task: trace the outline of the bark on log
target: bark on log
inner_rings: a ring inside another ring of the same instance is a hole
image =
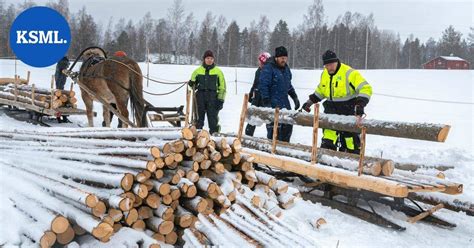
[[[370,134],[395,137],[440,142],[444,142],[449,134],[450,125],[423,123],[415,123],[373,120],[364,120],[363,124],[367,129],[367,133]],[[320,113],[319,118],[319,128],[331,129],[349,132],[360,133],[360,129],[356,125],[356,119],[352,116],[344,116]],[[289,124],[313,127],[313,115],[306,113],[294,111],[282,110],[280,113],[279,122]],[[260,122],[270,123],[273,122],[273,110],[268,108],[261,108],[250,106],[247,112],[247,118],[253,125],[260,125]],[[253,119],[258,119],[258,121],[253,121]]]

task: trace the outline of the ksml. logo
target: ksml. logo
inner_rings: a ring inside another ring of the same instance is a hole
[[[68,24],[64,17],[56,11],[47,7],[34,7],[26,10],[19,15],[14,21],[10,30],[10,45],[17,57],[23,62],[31,66],[38,67],[46,67],[57,63],[67,52],[69,48],[71,39],[70,29]]]

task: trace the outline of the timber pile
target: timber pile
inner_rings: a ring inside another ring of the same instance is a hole
[[[225,244],[225,240],[235,236],[252,246],[272,245],[285,238],[287,244],[293,243],[300,247],[312,244],[276,218],[285,209],[291,207],[300,194],[286,183],[253,168],[253,158],[241,152],[241,142],[234,138],[212,137],[204,130],[199,131],[192,127],[181,129],[128,129],[122,130],[100,129],[79,129],[55,132],[21,131],[0,131],[0,151],[2,170],[8,172],[9,178],[4,180],[11,195],[9,199],[31,227],[22,234],[43,247],[50,247],[55,244],[66,245],[86,235],[106,243],[122,228],[131,228],[145,233],[149,239],[140,241],[148,247],[157,247],[163,244],[182,245],[185,239],[193,244],[197,240],[212,245]],[[214,235],[223,230],[233,230],[220,238]],[[257,235],[256,229],[263,233]]]
[[[55,109],[63,107],[70,108],[77,108],[77,100],[75,92],[71,90],[57,90],[42,88],[36,88],[33,83],[33,86],[25,85],[8,84],[0,86],[0,98],[11,100],[34,105],[45,108],[50,108]]]
[[[18,84],[23,84],[25,85],[29,83],[31,73],[28,70],[27,74],[27,78],[25,79],[21,78],[19,75],[15,75],[15,77],[13,78],[0,78],[0,85],[13,84],[17,83]]]

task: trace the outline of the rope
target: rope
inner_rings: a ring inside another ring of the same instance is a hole
[[[377,95],[382,96],[395,98],[412,100],[429,102],[440,103],[458,104],[473,105],[474,105],[474,103],[472,102],[451,101],[445,100],[428,99],[424,98],[406,97],[407,96],[392,95],[383,93],[373,93],[373,95]],[[314,88],[298,87],[294,87],[295,89],[308,90],[314,90]],[[252,83],[240,81],[236,81],[239,83],[252,84]]]
[[[187,82],[183,82],[180,84],[182,85],[177,88],[171,91],[164,93],[152,93],[145,90],[143,90],[144,93],[155,96],[162,96],[171,94],[177,91],[186,85],[187,85]]]
[[[116,63],[120,64],[126,67],[131,71],[135,73],[135,74],[151,81],[156,83],[170,85],[180,85],[188,82],[166,82],[155,79],[153,79],[150,77],[142,75],[141,73],[132,68],[128,65],[120,61],[119,61],[112,59],[108,59],[106,60],[112,61]]]

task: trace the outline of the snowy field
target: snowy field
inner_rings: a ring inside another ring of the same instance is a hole
[[[456,196],[436,194],[447,199],[457,199],[474,202],[474,71],[406,70],[361,70],[362,74],[372,86],[375,93],[366,109],[367,118],[383,120],[414,122],[442,123],[451,125],[451,130],[446,143],[438,143],[368,135],[366,155],[388,158],[401,162],[414,162],[429,165],[447,165],[456,167],[445,172],[447,179],[464,185],[464,194]],[[444,209],[435,214],[440,217],[458,225],[453,231],[421,223],[407,224],[405,214],[389,211],[387,207],[377,206],[377,210],[394,222],[407,228],[405,232],[396,232],[376,226],[326,207],[301,200],[290,211],[286,211],[283,217],[289,222],[294,222],[302,232],[315,238],[319,247],[378,247],[389,245],[395,247],[474,247],[474,218],[461,213],[452,212]],[[243,94],[249,91],[256,68],[222,68],[227,82],[227,95],[224,107],[220,114],[221,132],[237,132]],[[150,75],[156,79],[175,81],[187,81],[196,66],[168,65],[150,65]],[[293,83],[302,104],[318,83],[321,70],[293,70]],[[18,62],[18,74],[25,78],[28,69],[32,73],[30,82],[39,87],[49,87],[51,77],[54,73],[54,67],[44,68],[32,68]],[[2,205],[0,211],[0,245],[11,239],[15,228],[14,217],[9,216],[9,206]],[[147,100],[158,106],[176,106],[185,104],[185,90],[181,90],[171,95],[162,97],[144,96]],[[0,112],[0,129],[37,129],[41,127],[15,120]],[[311,128],[295,127],[291,143],[311,144]],[[14,73],[14,60],[0,60],[0,77],[12,77]],[[160,85],[151,82],[147,88],[145,79],[144,84],[147,91],[162,93],[172,90],[174,86]],[[58,127],[87,126],[86,116],[71,117],[72,124],[53,124]],[[329,223],[316,232],[311,226],[308,221],[324,217]],[[102,119],[102,108],[97,102],[94,109],[98,114],[94,125],[100,126]],[[262,137],[266,135],[264,126],[256,128],[256,136]],[[0,184],[0,193],[4,199],[8,192],[4,192]],[[78,108],[84,108],[82,101],[78,98]],[[146,65],[141,63],[142,70],[146,74]],[[0,169],[1,177],[7,177]],[[426,169],[425,173],[436,173]],[[430,100],[416,100],[411,98],[426,99]],[[69,88],[69,80],[65,88]],[[75,91],[80,92],[76,85]],[[112,125],[117,125],[115,120]]]

